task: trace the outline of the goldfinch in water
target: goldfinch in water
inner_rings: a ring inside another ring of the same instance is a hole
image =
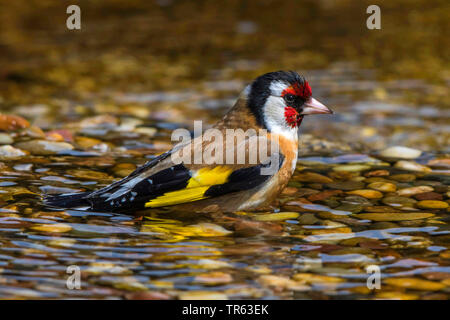
[[[279,71],[265,74],[257,78],[245,88],[232,108],[209,132],[177,146],[143,165],[128,176],[108,186],[92,192],[46,196],[45,203],[50,206],[113,212],[131,212],[160,207],[175,206],[184,211],[211,212],[217,211],[230,212],[268,208],[287,184],[296,167],[298,148],[298,129],[305,115],[318,114],[328,114],[332,111],[312,97],[311,89],[307,81],[297,73],[292,71]],[[245,134],[244,139],[238,142],[232,137],[232,143],[228,143],[228,137],[237,131]]]

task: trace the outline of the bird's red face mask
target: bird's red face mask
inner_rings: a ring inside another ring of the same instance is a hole
[[[288,125],[293,128],[300,126],[304,116],[312,114],[329,114],[333,113],[332,110],[327,107],[312,97],[312,91],[307,81],[303,83],[296,83],[283,90],[281,95],[284,100],[286,105],[285,110],[285,120]]]

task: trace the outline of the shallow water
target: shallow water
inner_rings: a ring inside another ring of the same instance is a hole
[[[336,17],[335,21],[345,32],[330,31],[330,35],[313,41],[316,47],[303,50],[294,48],[280,54],[271,44],[285,44],[299,31],[281,23],[271,35],[263,21],[272,15],[270,6],[258,17],[250,13],[240,20],[224,19],[223,26],[209,15],[215,9],[206,5],[197,21],[217,28],[215,47],[207,47],[210,39],[190,20],[167,26],[167,40],[151,47],[143,46],[166,21],[161,11],[149,11],[152,19],[163,19],[159,27],[144,19],[141,12],[126,11],[128,22],[136,21],[138,32],[126,33],[115,20],[98,22],[99,28],[84,35],[95,40],[88,46],[79,34],[70,44],[60,45],[59,30],[51,31],[42,21],[41,43],[7,42],[12,61],[1,76],[1,111],[30,119],[32,127],[0,131],[0,145],[11,145],[29,154],[0,157],[0,298],[7,298],[210,299],[448,299],[450,270],[449,222],[450,144],[448,93],[444,72],[435,66],[446,65],[435,51],[427,61],[436,60],[429,71],[434,80],[415,73],[414,64],[403,56],[403,51],[429,29],[398,31],[405,39],[405,48],[398,48],[398,62],[382,56],[380,65],[366,60],[378,55],[366,47],[366,56],[339,54],[337,40],[354,41],[364,38]],[[232,105],[240,90],[256,75],[280,68],[293,68],[305,74],[313,89],[314,96],[334,110],[336,115],[307,117],[302,124],[297,169],[288,187],[280,197],[280,207],[273,212],[196,215],[165,209],[148,211],[145,215],[134,215],[52,209],[41,206],[41,195],[97,189],[128,174],[139,165],[171,147],[170,132],[179,127],[193,128],[193,120],[201,119],[205,128],[215,122]],[[396,144],[422,151],[409,160],[383,156],[379,151]],[[336,7],[307,7],[322,17],[360,9],[341,4]],[[81,289],[69,290],[67,266],[78,266],[81,271]],[[122,52],[116,48],[113,40],[100,37],[110,28],[124,31],[130,38],[121,39]],[[371,289],[366,286],[372,266],[379,266],[381,274],[381,289]],[[193,31],[194,49],[177,37],[177,29]],[[256,46],[254,39],[265,41],[268,49],[259,55],[241,48]],[[13,23],[17,38],[37,31]],[[384,17],[387,25],[402,15],[394,8]],[[237,26],[237,37],[231,37],[227,31],[227,23]],[[392,77],[394,62],[406,67]],[[53,147],[39,147],[35,140],[47,140]],[[310,41],[324,31],[313,26]],[[75,148],[56,151],[64,141]],[[30,66],[28,55],[36,56],[37,65]],[[181,5],[174,12],[193,9]],[[211,57],[199,62],[206,51]],[[47,55],[37,57],[41,49]]]

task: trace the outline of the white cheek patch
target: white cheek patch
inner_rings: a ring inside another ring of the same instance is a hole
[[[285,105],[283,99],[280,97],[273,96],[269,96],[266,101],[264,108],[264,117],[269,130],[276,126],[281,126],[285,125],[285,115],[284,117],[285,109]]]
[[[285,118],[285,104],[283,98],[275,96],[269,96],[266,101],[263,112],[264,112],[264,119],[268,129],[273,133],[281,134],[292,140],[297,139],[297,127],[292,128],[287,125]]]
[[[281,96],[282,92],[290,86],[285,83],[286,82],[278,81],[273,81],[270,85],[269,90],[270,88],[271,94],[272,95],[277,96]]]

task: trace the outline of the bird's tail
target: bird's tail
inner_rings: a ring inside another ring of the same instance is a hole
[[[86,198],[91,192],[84,192],[82,193],[65,194],[57,195],[49,195],[44,198],[44,204],[50,206],[54,207],[67,208],[81,207],[86,206],[90,206],[90,202],[87,201]]]

